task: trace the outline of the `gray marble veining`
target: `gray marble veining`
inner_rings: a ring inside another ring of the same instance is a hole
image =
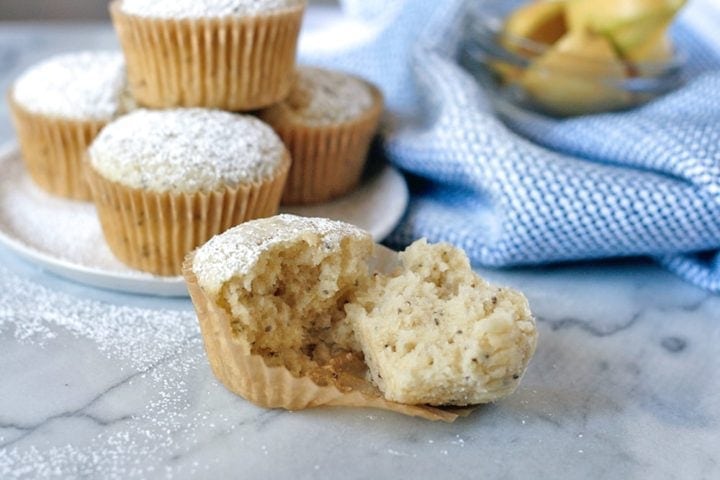
[[[432,423],[381,411],[329,408],[300,412],[266,411],[227,392],[211,375],[190,303],[116,294],[68,283],[0,250],[0,445],[0,478],[86,477],[101,478],[436,478],[720,479],[720,299],[683,283],[655,267],[643,264],[589,265],[499,272],[482,271],[489,279],[525,290],[538,319],[539,349],[517,393],[452,424]],[[0,25],[0,86],[4,91],[23,67],[51,53],[70,49],[113,46],[114,39],[108,26]],[[0,141],[12,138],[4,101],[0,106]],[[118,321],[93,330],[84,315],[97,315],[97,322]],[[70,305],[77,316],[68,321],[60,316]],[[127,313],[114,311],[117,305],[131,305]]]

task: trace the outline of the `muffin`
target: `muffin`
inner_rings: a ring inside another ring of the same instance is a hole
[[[430,246],[421,241],[404,253],[399,270],[388,273],[372,270],[379,257],[368,233],[345,223],[321,219],[281,215],[245,223],[217,236],[188,256],[183,272],[198,315],[208,357],[215,375],[232,391],[263,407],[297,409],[326,405],[368,406],[436,419],[451,420],[458,415],[422,404],[428,403],[465,405],[496,399],[513,391],[535,347],[534,323],[522,294],[491,287],[470,271],[465,255],[446,245]],[[413,363],[375,354],[380,341],[404,349],[408,342],[410,317],[417,326],[415,350],[426,352]],[[415,396],[395,396],[395,377],[402,376],[404,367],[418,391]],[[460,328],[468,331],[464,338],[454,338]],[[396,303],[382,289],[383,285],[391,290]],[[407,311],[406,300],[420,307]],[[435,364],[428,365],[427,355],[435,355]],[[394,252],[384,264],[393,267]],[[462,366],[452,369],[445,368],[456,362]],[[443,322],[434,323],[436,316],[443,316]],[[424,266],[418,266],[421,257],[425,258]]]
[[[376,131],[383,108],[382,94],[376,87],[361,79],[344,73],[309,67],[300,67],[297,81],[287,99],[259,113],[260,118],[270,124],[284,141],[291,153],[293,164],[283,198],[284,204],[306,204],[326,201],[351,191],[360,180],[372,138]]]
[[[387,399],[401,403],[460,406],[491,402],[508,395],[515,390],[536,347],[536,329],[527,301],[520,292],[490,285],[473,272],[465,253],[447,244],[428,245],[426,241],[417,241],[400,255],[401,267],[393,274],[375,276],[368,288],[359,293],[355,302],[346,306],[348,316],[375,383]]]
[[[306,0],[226,0],[221,2],[208,0],[115,0],[110,7],[113,22],[126,57],[130,85],[139,104],[153,108],[186,107],[203,107],[237,111],[247,111],[265,107],[281,100],[287,95],[292,85],[297,43]]]
[[[270,127],[253,117],[206,109],[183,109],[156,111],[140,109],[113,122],[103,129],[89,149],[88,178],[104,234],[113,253],[122,261],[133,268],[160,275],[176,275],[180,273],[183,259],[186,254],[218,233],[247,220],[272,215],[276,212],[290,165],[289,155],[281,141]]]
[[[360,280],[367,277],[367,259],[371,254],[374,245],[369,234],[349,224],[322,219],[280,215],[245,223],[215,237],[189,257],[184,267],[190,293],[196,308],[209,360],[216,375],[230,390],[262,406],[294,409],[317,405],[318,398],[303,389],[296,391],[292,378],[310,378],[316,387],[337,387],[348,374],[343,371],[353,367],[364,370],[358,347],[345,319],[343,308]],[[271,379],[283,375],[287,379],[278,383]]]
[[[30,68],[17,79],[8,93],[8,102],[26,167],[31,177],[38,186],[52,194],[68,198],[83,200],[90,200],[90,192],[85,180],[83,161],[86,149],[100,130],[114,118],[132,108],[132,101],[127,91],[124,63],[120,52],[100,51],[92,52],[88,51],[59,55],[46,60]]]

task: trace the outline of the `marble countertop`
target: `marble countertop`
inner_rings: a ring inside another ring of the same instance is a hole
[[[650,264],[629,262],[504,271],[480,271],[490,279],[525,291],[537,316],[540,337],[537,353],[519,390],[506,400],[484,407],[452,424],[434,423],[375,410],[328,408],[299,412],[263,410],[229,393],[214,379],[207,364],[192,308],[188,300],[164,300],[106,292],[63,281],[0,249],[0,478],[90,477],[113,478],[228,478],[479,478],[720,479],[720,298],[695,289]],[[31,63],[54,52],[116,45],[108,25],[0,24],[0,89],[5,92],[11,79]],[[12,138],[5,102],[0,103],[0,143]]]

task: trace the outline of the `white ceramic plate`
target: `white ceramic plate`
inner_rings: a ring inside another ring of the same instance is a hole
[[[104,240],[94,206],[89,203],[70,201],[50,196],[36,187],[25,172],[17,147],[11,143],[0,150],[0,242],[19,255],[60,276],[95,287],[125,292],[161,296],[186,296],[187,292],[182,277],[160,277],[130,269],[115,258]],[[403,215],[408,201],[408,190],[403,177],[393,167],[385,166],[375,175],[369,178],[353,193],[335,201],[315,206],[288,208],[284,211],[301,215],[325,217],[352,223],[370,232],[377,242],[387,236]]]

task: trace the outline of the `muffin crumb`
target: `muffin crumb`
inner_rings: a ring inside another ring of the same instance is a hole
[[[421,239],[400,254],[401,268],[393,274],[375,276],[366,291],[358,293],[356,302],[346,306],[348,317],[360,344],[374,381],[388,399],[407,404],[466,405],[489,402],[510,394],[517,386],[519,379],[534,351],[536,342],[535,326],[525,297],[518,292],[490,285],[473,272],[464,253],[448,244],[430,245]]]
[[[343,365],[353,358],[361,363],[360,348],[345,317],[344,306],[352,300],[357,283],[368,277],[367,258],[371,255],[373,244],[369,234],[348,224],[322,219],[279,215],[272,218],[248,222],[214,238],[195,253],[192,269],[201,288],[219,303],[231,318],[233,333],[249,347],[249,353],[262,355],[270,366],[281,365],[297,376],[312,376],[317,383],[328,383],[338,372],[329,367],[344,357]]]

